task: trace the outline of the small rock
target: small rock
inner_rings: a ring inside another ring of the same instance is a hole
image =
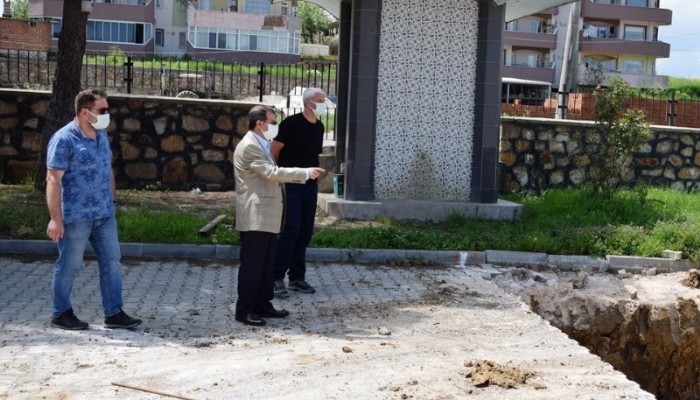
[[[638,292],[636,288],[630,285],[624,285],[625,289],[627,290],[630,295],[630,298],[634,300],[636,300],[638,297]]]
[[[350,347],[346,346],[343,346],[342,349],[343,352],[346,353],[351,353],[353,351]]]
[[[378,333],[381,335],[391,335],[391,331],[386,327],[383,326],[378,328]]]
[[[589,274],[585,272],[578,272],[570,281],[574,289],[580,289],[584,288],[587,284],[589,279]]]

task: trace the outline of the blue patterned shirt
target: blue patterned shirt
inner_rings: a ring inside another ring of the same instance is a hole
[[[47,165],[48,169],[65,171],[61,183],[61,198],[62,214],[64,223],[97,219],[110,217],[114,214],[115,208],[112,199],[111,167],[112,155],[108,138],[105,130],[96,131],[96,140],[92,140],[84,135],[75,121],[71,121],[52,136],[47,149]]]

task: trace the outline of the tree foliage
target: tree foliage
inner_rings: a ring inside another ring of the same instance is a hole
[[[74,101],[76,96],[81,89],[81,82],[82,60],[85,50],[86,42],[86,26],[88,14],[81,11],[81,0],[63,0],[63,22],[58,41],[57,64],[54,76],[52,90],[52,95],[46,119],[42,128],[42,140],[35,174],[34,187],[38,190],[45,191],[46,165],[47,146],[52,134],[74,117]]]
[[[11,4],[10,9],[12,19],[16,19],[23,20],[27,21],[29,19],[28,10],[28,0],[13,0]]]
[[[322,33],[324,37],[329,35],[331,22],[320,7],[314,4],[304,1],[298,3],[297,14],[302,22],[302,39],[304,43],[315,43],[315,40],[319,33]]]
[[[596,194],[609,198],[621,187],[626,183],[634,155],[652,134],[644,114],[642,110],[629,108],[626,104],[626,99],[630,97],[631,89],[627,83],[619,78],[612,78],[605,87],[598,86],[594,92],[593,114],[595,119],[597,134],[595,139],[582,144],[590,160],[589,173],[591,187]]]

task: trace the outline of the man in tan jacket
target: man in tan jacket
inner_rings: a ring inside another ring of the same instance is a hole
[[[317,179],[324,170],[320,168],[282,168],[277,166],[270,153],[270,141],[275,134],[277,126],[274,110],[269,107],[260,105],[252,108],[248,117],[248,132],[236,147],[233,157],[236,187],[236,214],[235,227],[240,233],[241,240],[238,285],[238,298],[236,304],[235,319],[247,325],[262,326],[266,324],[264,318],[283,318],[289,315],[289,311],[275,309],[271,302],[273,298],[273,269],[278,235],[282,226],[284,207],[283,183],[303,183],[309,179]]]

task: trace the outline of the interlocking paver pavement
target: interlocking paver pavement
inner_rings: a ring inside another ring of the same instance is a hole
[[[68,332],[49,327],[52,259],[12,258],[0,256],[0,399],[92,399],[101,398],[154,399],[155,395],[111,385],[117,380],[199,399],[431,399],[653,399],[636,385],[526,309],[521,302],[481,278],[480,267],[394,267],[351,264],[311,264],[306,279],[319,290],[313,296],[290,291],[290,298],[274,302],[293,313],[286,320],[270,320],[266,328],[251,328],[233,321],[237,268],[234,262],[172,259],[154,260],[123,259],[125,311],[145,320],[136,331],[106,330],[102,325],[96,261],[88,260],[75,280],[73,302],[77,316],[91,324],[90,331]],[[526,384],[514,390],[497,387],[475,388],[465,376],[464,360],[487,359],[532,371],[544,388]],[[382,328],[391,334],[380,335]]]

